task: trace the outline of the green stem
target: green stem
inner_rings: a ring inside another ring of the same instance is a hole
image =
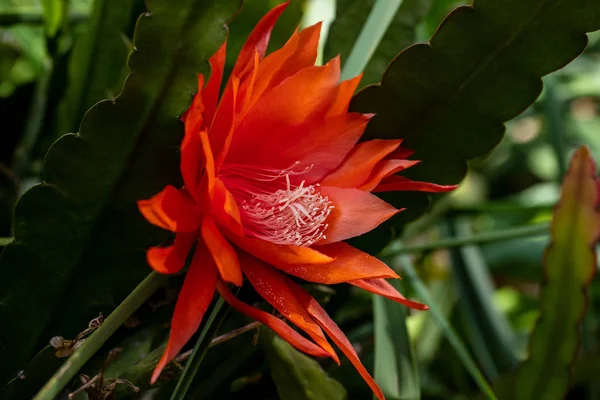
[[[538,224],[530,226],[526,226],[464,237],[460,237],[444,239],[427,243],[409,246],[402,246],[399,242],[394,242],[387,248],[382,251],[381,257],[389,257],[404,254],[423,252],[444,248],[460,247],[467,245],[504,241],[520,238],[547,235],[549,234],[549,224]]]
[[[3,237],[1,238],[0,239],[0,247],[5,246],[13,242],[14,238],[15,237]]]
[[[225,302],[223,298],[219,296],[217,301],[213,308],[211,313],[206,321],[190,357],[173,393],[170,400],[184,400],[189,389],[196,375],[213,339],[224,320],[228,310],[228,307],[222,312]]]
[[[102,346],[121,325],[161,286],[166,282],[167,277],[153,272],[147,276],[107,318],[102,324],[90,337],[86,339],[82,346],[72,354],[69,358],[56,372],[38,393],[33,400],[50,400],[54,399],[84,365]]]
[[[362,72],[374,53],[402,3],[402,0],[377,0],[373,7],[348,58],[343,67],[341,75],[341,80],[346,80],[354,77],[358,75]]]
[[[415,291],[423,302],[429,305],[431,314],[464,366],[478,385],[481,391],[486,395],[488,399],[497,399],[493,391],[485,378],[471,357],[466,347],[444,316],[427,287],[421,280],[417,274],[411,262],[404,256],[401,260],[401,265],[404,275],[413,287]]]

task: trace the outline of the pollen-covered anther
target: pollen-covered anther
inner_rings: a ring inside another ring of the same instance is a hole
[[[290,184],[290,177],[286,175],[286,188],[278,190],[272,193],[255,193],[250,200],[243,202],[241,206],[247,219],[246,227],[252,236],[278,244],[285,245],[310,246],[325,237],[324,233],[328,227],[326,221],[330,214],[333,207],[327,196],[322,196],[316,189],[317,185],[311,185],[305,186],[305,180],[295,187]]]

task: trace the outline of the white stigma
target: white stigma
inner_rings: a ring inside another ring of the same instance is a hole
[[[285,245],[309,246],[325,238],[324,233],[328,227],[326,221],[330,214],[333,207],[327,197],[320,194],[316,189],[319,184],[305,186],[305,181],[294,187],[290,182],[290,173],[285,173],[286,187],[271,193],[266,193],[259,191],[252,193],[250,198],[242,202],[241,207],[247,219],[246,227],[253,236],[276,244]]]

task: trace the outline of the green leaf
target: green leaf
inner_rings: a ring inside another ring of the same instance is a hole
[[[400,50],[413,44],[416,40],[417,25],[427,13],[430,7],[430,0],[403,0],[384,36],[372,55],[364,70],[361,86],[378,82],[389,63]],[[338,0],[336,7],[336,17],[330,28],[324,54],[325,61],[339,54],[341,55],[344,68],[353,47],[375,3],[375,0],[354,1],[350,0]]]
[[[14,228],[15,242],[6,247],[0,256],[0,342],[0,383],[10,379],[23,367],[39,346],[53,336],[74,337],[87,322],[102,312],[107,316],[148,272],[144,250],[165,240],[165,233],[148,225],[137,211],[136,200],[154,195],[168,183],[180,184],[178,145],[184,133],[179,117],[189,105],[197,86],[197,72],[209,73],[207,60],[216,50],[225,37],[224,23],[232,18],[239,7],[239,0],[181,0],[176,7],[168,0],[147,0],[149,12],[140,17],[135,34],[135,49],[129,59],[131,74],[126,81],[122,94],[115,100],[98,103],[85,115],[79,135],[65,135],[50,148],[44,164],[44,182],[24,194],[16,206]]]
[[[70,58],[68,70],[69,79],[65,94],[59,106],[56,131],[60,135],[70,132],[77,132],[82,118],[87,109],[97,102],[104,99],[114,99],[120,90],[127,72],[126,65],[127,56],[131,50],[124,32],[129,23],[134,1],[130,0],[95,0],[91,17],[88,23],[84,25],[85,30],[77,39]]]
[[[488,377],[494,380],[501,374],[513,368],[519,362],[516,338],[505,316],[496,308],[492,298],[495,288],[486,263],[479,248],[475,246],[465,246],[457,249],[451,249],[452,269],[461,294],[460,303],[467,319],[467,324],[466,328],[471,340],[471,346],[478,362],[486,372]],[[449,231],[457,236],[468,236],[472,234],[468,221],[458,219],[455,224],[449,223]]]
[[[343,386],[337,381],[327,375],[327,374],[315,360],[293,348],[291,345],[267,328],[260,329],[259,342],[265,351],[270,372],[280,398],[286,400],[343,400],[347,398],[347,394]]]
[[[410,342],[406,325],[407,309],[402,305],[380,296],[373,296],[373,307],[375,356],[374,377],[388,400],[420,400],[420,392],[419,375],[413,348]],[[399,290],[400,282],[395,280],[389,282]]]
[[[518,400],[534,398],[544,400],[562,399],[567,391],[571,369],[579,349],[581,324],[587,307],[588,299],[587,291],[596,270],[596,256],[595,247],[600,235],[600,215],[597,211],[598,201],[598,182],[595,177],[595,167],[587,148],[583,147],[574,154],[563,182],[561,199],[554,213],[551,231],[552,242],[546,250],[544,258],[544,284],[540,301],[540,315],[531,337],[529,358],[519,369],[516,376],[513,395],[505,397]]]
[[[424,161],[408,170],[405,175],[413,179],[444,184],[456,184],[462,180],[467,170],[466,160],[485,154],[501,141],[504,131],[504,122],[519,114],[538,97],[542,88],[541,77],[565,65],[582,52],[587,42],[586,32],[600,29],[600,17],[597,2],[590,0],[518,0],[492,1],[474,0],[474,6],[456,8],[442,23],[429,43],[411,46],[396,57],[385,72],[380,85],[367,87],[355,96],[350,107],[352,111],[376,114],[367,127],[365,138],[404,138],[403,146],[416,151],[414,158]],[[394,193],[381,196],[396,206],[409,208],[393,219],[398,224],[413,220],[423,213],[428,196],[420,193],[407,198],[406,193]]]
[[[53,371],[59,367],[64,362],[64,358],[58,358],[55,354],[57,350],[47,345],[28,363],[22,371],[4,387],[0,389],[0,398],[11,399],[32,399],[38,390],[51,376]]]
[[[44,14],[44,23],[47,36],[51,38],[55,37],[62,25],[65,18],[66,11],[68,3],[68,0],[41,0],[42,5]]]
[[[399,256],[397,261],[401,266],[403,272],[408,281],[412,286],[417,294],[419,299],[430,307],[429,311],[458,357],[465,368],[488,399],[496,399],[495,395],[485,378],[471,357],[468,350],[448,320],[444,315],[444,308],[438,304],[426,285],[417,274],[410,260],[405,256]]]

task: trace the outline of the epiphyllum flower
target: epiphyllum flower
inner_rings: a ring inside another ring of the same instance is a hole
[[[147,254],[149,265],[159,273],[172,274],[180,271],[193,248],[194,254],[175,308],[167,347],[153,374],[155,382],[164,366],[173,359],[198,328],[216,289],[237,310],[267,325],[299,350],[314,356],[327,356],[339,360],[326,335],[343,351],[380,399],[384,395],[361,363],[350,342],[318,303],[287,275],[322,284],[348,283],[417,309],[428,307],[405,298],[384,279],[398,277],[395,272],[380,261],[350,246],[342,241],[370,231],[399,211],[371,193],[396,190],[447,191],[454,187],[412,181],[395,174],[418,162],[404,159],[411,153],[399,147],[401,140],[374,140],[357,143],[371,115],[347,112],[348,105],[360,77],[339,83],[339,57],[322,66],[314,66],[320,29],[318,24],[295,33],[284,47],[264,57],[273,25],[285,8],[284,4],[274,8],[259,22],[242,49],[220,100],[219,93],[225,59],[225,44],[210,59],[212,74],[205,86],[203,76],[199,75],[199,92],[184,117],[185,137],[181,146],[181,171],[185,187],[179,189],[169,186],[150,199],[139,202],[139,209],[150,223],[176,233],[173,246],[150,248]],[[242,285],[243,276],[278,312],[304,332],[311,340],[301,335],[275,316],[239,301],[227,285]]]

